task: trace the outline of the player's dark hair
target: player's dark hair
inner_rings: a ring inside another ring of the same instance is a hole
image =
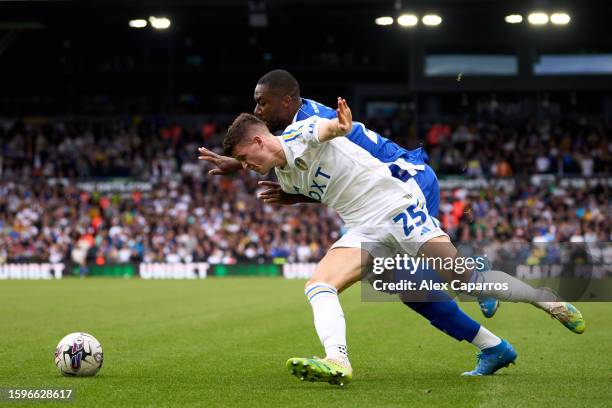
[[[235,119],[228,129],[223,141],[224,154],[228,156],[232,156],[235,148],[238,144],[248,136],[250,131],[253,126],[260,126],[267,130],[267,127],[265,123],[254,115],[247,113],[242,113]]]
[[[257,83],[259,85],[267,85],[271,91],[281,96],[288,95],[294,98],[300,98],[300,87],[298,82],[292,74],[285,70],[277,69],[269,72],[262,76]]]

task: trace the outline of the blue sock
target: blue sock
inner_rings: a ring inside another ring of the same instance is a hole
[[[482,326],[461,310],[455,301],[445,292],[438,290],[435,294],[437,301],[431,302],[404,302],[404,304],[423,316],[435,327],[459,341],[465,340],[471,343]]]

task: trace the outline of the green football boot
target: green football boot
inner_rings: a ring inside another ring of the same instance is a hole
[[[576,307],[569,303],[565,302],[561,302],[558,306],[553,307],[549,312],[551,316],[559,321],[566,327],[574,333],[581,334],[585,331],[586,325],[585,321],[580,311]]]
[[[287,361],[286,366],[291,374],[303,381],[320,382],[326,382],[335,385],[343,386],[352,380],[352,369],[349,363],[338,360],[325,358],[323,359],[317,357],[309,358],[299,358],[291,358]]]

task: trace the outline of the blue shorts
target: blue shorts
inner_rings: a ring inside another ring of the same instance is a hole
[[[426,199],[426,206],[428,211],[431,216],[436,217],[438,216],[439,209],[440,191],[438,180],[434,171],[429,165],[425,165],[425,171],[420,171],[413,177],[421,189]]]
[[[389,167],[393,176],[405,182],[413,177],[420,188],[426,200],[426,206],[429,214],[434,217],[438,216],[439,210],[440,190],[438,180],[434,170],[428,164],[429,158],[423,148],[419,148],[412,150],[408,150],[401,148],[393,157],[389,165]],[[424,170],[420,170],[413,176],[392,162],[401,159],[407,162],[416,165],[420,165],[424,166]]]

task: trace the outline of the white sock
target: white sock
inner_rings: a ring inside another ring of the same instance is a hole
[[[483,326],[481,326],[477,334],[471,343],[477,347],[482,350],[493,347],[501,343],[501,339]]]
[[[346,328],[344,316],[338,297],[337,290],[332,286],[321,282],[317,282],[306,287],[305,293],[313,309],[314,321],[315,328],[326,353],[326,358],[340,359],[348,363],[348,357],[346,341]]]
[[[507,284],[507,289],[494,288],[492,285],[481,290],[475,291],[468,293],[476,297],[489,296],[504,301],[530,303],[535,304],[539,301],[541,301],[550,296],[540,289],[534,288],[518,279],[513,277],[502,271],[496,270],[491,270],[479,272],[474,271],[472,276],[469,282],[481,284],[485,283],[496,284]]]
[[[563,304],[562,302],[535,302],[534,305],[550,314],[555,309],[564,305]]]

